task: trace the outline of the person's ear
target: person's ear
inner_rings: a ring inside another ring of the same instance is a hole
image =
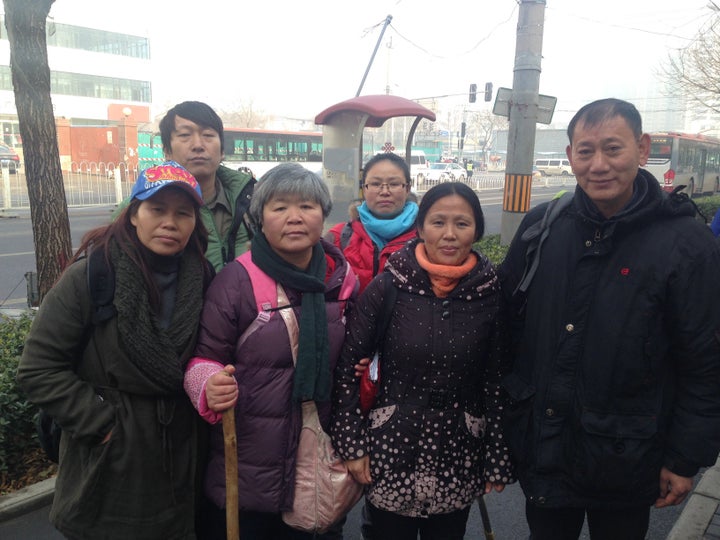
[[[649,134],[644,133],[638,142],[639,146],[640,156],[640,166],[644,166],[647,162],[649,155],[651,147],[651,140]]]

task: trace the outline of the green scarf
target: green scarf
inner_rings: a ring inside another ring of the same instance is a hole
[[[175,305],[170,326],[166,329],[160,328],[158,316],[151,310],[148,295],[140,269],[113,241],[110,246],[111,260],[115,271],[116,287],[114,301],[117,311],[117,323],[122,347],[133,364],[165,393],[171,395],[183,392],[184,368],[196,336],[202,306],[203,288],[203,264],[200,258],[186,251],[182,256],[179,271]]]
[[[325,304],[325,279],[326,267],[325,253],[320,243],[314,245],[309,270],[304,271],[282,259],[271,247],[263,233],[259,232],[254,236],[251,246],[252,261],[266,274],[284,287],[298,291],[302,294],[301,312],[299,323],[299,338],[297,359],[294,375],[293,398],[299,401],[312,399],[317,402],[330,401],[330,385],[329,348],[327,318]]]

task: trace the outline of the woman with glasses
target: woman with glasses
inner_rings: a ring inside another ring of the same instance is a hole
[[[414,225],[419,206],[412,200],[410,170],[402,157],[393,153],[380,153],[369,160],[364,169],[362,178],[364,202],[358,207],[359,218],[346,223],[340,223],[330,229],[325,238],[329,242],[340,248],[359,278],[361,292],[383,268],[389,256],[400,248],[408,241],[416,236]]]

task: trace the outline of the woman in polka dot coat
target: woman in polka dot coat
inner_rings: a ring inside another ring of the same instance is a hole
[[[349,317],[343,352],[335,374],[331,432],[334,445],[357,480],[368,485],[366,494],[376,537],[396,540],[421,538],[450,540],[463,538],[470,507],[477,496],[515,480],[500,428],[501,403],[498,383],[504,373],[497,352],[496,318],[500,287],[494,269],[485,256],[472,250],[472,244],[482,236],[484,227],[481,206],[474,192],[462,183],[443,183],[431,189],[422,199],[417,221],[419,237],[391,256],[384,272],[373,279]],[[359,378],[355,376],[355,366],[360,359],[371,356],[387,279],[399,290],[381,350],[380,389],[370,414],[362,416],[359,405]]]

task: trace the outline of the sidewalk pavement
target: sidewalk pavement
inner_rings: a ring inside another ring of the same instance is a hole
[[[10,520],[19,516],[41,508],[50,504],[53,498],[55,489],[55,478],[51,478],[30,486],[0,497],[0,523]]]
[[[668,535],[667,540],[720,540],[720,457],[714,466],[707,469],[693,491],[683,511]]]
[[[693,491],[680,516],[665,540],[720,540],[720,457],[714,466],[707,469]],[[50,504],[54,493],[55,479],[51,478],[34,485],[0,497],[0,523],[33,511]]]

